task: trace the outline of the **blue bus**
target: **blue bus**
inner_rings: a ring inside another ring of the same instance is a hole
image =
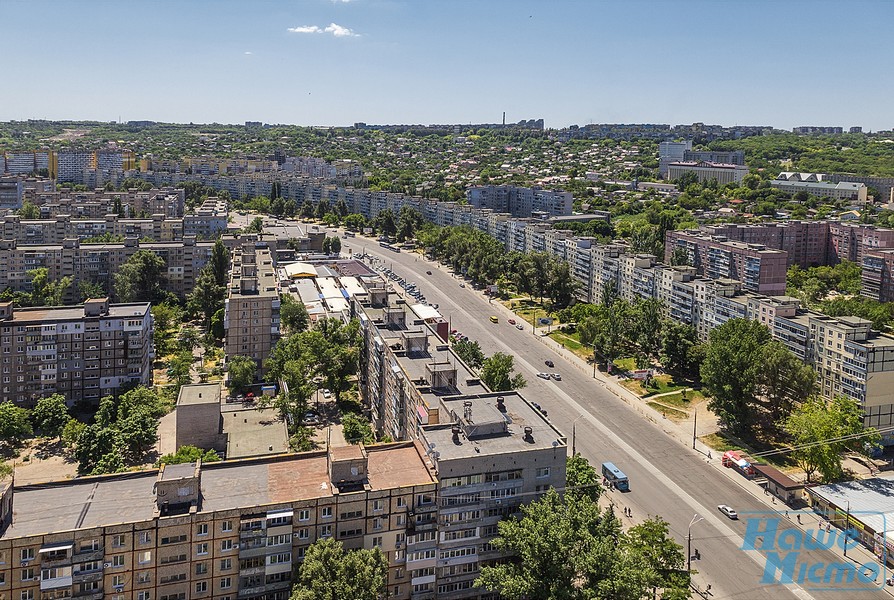
[[[602,465],[602,475],[609,485],[623,492],[629,491],[629,482],[627,476],[611,462],[604,462]]]

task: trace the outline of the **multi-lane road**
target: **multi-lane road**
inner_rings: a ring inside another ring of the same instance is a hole
[[[529,327],[520,330],[507,324],[503,310],[469,287],[465,287],[442,265],[424,260],[417,253],[395,252],[381,248],[376,240],[359,237],[342,239],[344,253],[371,254],[407,280],[416,282],[430,304],[438,304],[441,313],[453,327],[479,342],[485,354],[501,351],[513,354],[517,370],[523,373],[529,384],[522,392],[530,401],[539,402],[547,411],[552,422],[570,438],[574,428],[576,449],[594,465],[612,460],[630,477],[631,493],[609,492],[615,504],[631,508],[635,519],[658,514],[669,523],[674,536],[685,548],[688,528],[696,514],[703,518],[691,527],[692,547],[698,549],[702,559],[692,562],[702,589],[709,583],[711,598],[767,599],[792,598],[820,600],[846,598],[891,598],[878,584],[862,585],[861,592],[823,589],[824,584],[799,583],[765,583],[766,551],[743,549],[747,518],[733,522],[717,511],[717,504],[730,504],[743,516],[768,513],[781,519],[780,531],[797,527],[781,513],[775,515],[767,505],[744,490],[740,484],[707,463],[704,456],[687,447],[593,379],[590,372],[572,366],[549,345],[537,340]],[[797,563],[809,566],[842,562],[841,550],[802,550]],[[534,376],[539,371],[559,371],[562,381],[545,381]],[[545,368],[545,360],[554,360],[555,368]],[[501,317],[496,325],[489,320],[491,314]]]

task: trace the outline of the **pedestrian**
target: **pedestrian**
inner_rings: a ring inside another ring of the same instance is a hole
[[[789,513],[786,509],[785,513],[785,517],[787,518],[791,518],[789,517]]]
[[[799,513],[797,516],[797,520],[798,524],[802,524],[801,517],[801,516]]]

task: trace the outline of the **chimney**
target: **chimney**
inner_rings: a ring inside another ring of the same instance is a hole
[[[533,428],[529,426],[525,426],[527,427],[524,427],[524,440],[528,443],[534,443],[534,439],[532,434],[533,432]]]
[[[458,445],[461,443],[459,435],[462,429],[457,425],[453,425],[451,429],[453,442]]]
[[[506,409],[503,396],[498,396],[496,400],[497,405],[497,409],[502,413],[506,413]]]

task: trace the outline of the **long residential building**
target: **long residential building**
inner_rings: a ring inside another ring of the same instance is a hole
[[[0,402],[9,401],[21,406],[32,407],[40,398],[56,393],[62,394],[69,405],[82,401],[97,402],[102,397],[130,385],[151,383],[153,351],[152,346],[153,322],[149,304],[110,304],[108,298],[88,300],[83,306],[60,307],[14,308],[11,302],[0,303],[0,340],[2,373],[0,383]]]
[[[528,188],[512,186],[490,186],[471,187],[467,192],[467,200],[472,207],[480,209],[485,208],[504,213],[508,213],[515,217],[530,217],[536,213],[544,213],[550,215],[571,215],[573,197],[570,192],[545,190],[538,188]]]
[[[110,294],[113,287],[115,273],[138,250],[149,250],[165,261],[165,288],[183,298],[192,290],[199,273],[209,259],[214,243],[209,241],[200,242],[191,236],[175,242],[140,242],[136,237],[128,238],[122,243],[81,244],[78,239],[65,239],[62,244],[44,245],[29,245],[19,244],[14,240],[0,240],[0,250],[5,258],[0,264],[0,289],[27,292],[31,291],[30,271],[39,268],[47,268],[51,281],[71,276],[72,284],[66,292],[65,301],[74,301],[77,297],[79,284],[83,282],[97,283]]]
[[[437,323],[437,313],[425,305],[409,306],[382,287],[371,286],[366,296],[352,299],[353,313],[359,318],[363,337],[359,375],[361,395],[379,434],[398,439],[417,440],[428,452],[440,481],[438,511],[430,517],[417,515],[415,546],[409,546],[407,570],[411,572],[414,593],[420,598],[449,599],[491,597],[473,587],[482,567],[505,558],[492,544],[500,520],[517,512],[520,505],[534,500],[552,487],[564,487],[567,444],[563,435],[519,392],[491,392],[446,344],[447,323]]]
[[[125,191],[106,191],[101,189],[90,191],[56,190],[52,179],[23,179],[23,190],[21,202],[28,201],[40,208],[42,218],[50,218],[59,215],[69,215],[75,218],[103,218],[109,214],[117,214],[129,218],[160,214],[168,218],[184,217],[185,211],[185,190],[181,188],[163,187],[146,191],[132,189]]]
[[[745,165],[718,163],[694,160],[690,161],[670,162],[667,166],[667,179],[672,180],[678,179],[685,173],[694,173],[701,184],[714,180],[721,186],[731,183],[740,183],[749,170]]]
[[[0,578],[6,598],[81,598],[87,600],[177,600],[206,598],[220,600],[288,600],[294,574],[311,543],[331,537],[349,548],[380,548],[388,562],[387,597],[406,600],[435,597],[416,593],[412,581],[436,577],[419,574],[418,565],[431,553],[438,561],[440,540],[434,534],[439,503],[437,472],[425,449],[417,443],[405,442],[368,447],[334,447],[326,451],[204,464],[199,463],[162,466],[161,470],[90,478],[13,488],[9,480],[0,483]]]

